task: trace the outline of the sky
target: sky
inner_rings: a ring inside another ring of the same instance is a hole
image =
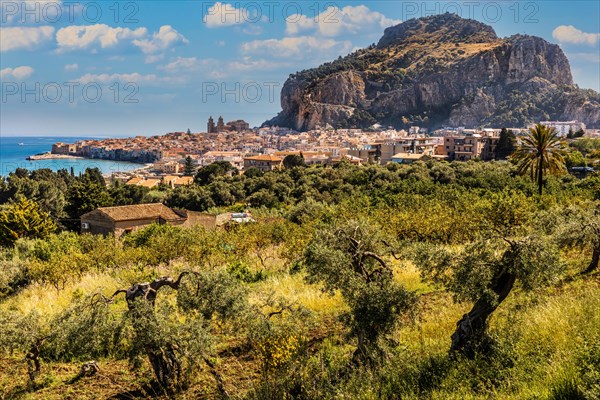
[[[190,129],[194,132],[205,132],[208,116],[222,116],[227,121],[243,118],[255,127],[280,112],[280,90],[289,74],[330,61],[378,41],[385,28],[413,18],[449,12],[490,24],[501,38],[519,33],[539,36],[562,47],[570,62],[575,84],[600,91],[600,0],[580,1],[400,1],[258,1],[218,2],[166,0],[112,1],[0,0],[0,136],[119,136],[152,135]]]

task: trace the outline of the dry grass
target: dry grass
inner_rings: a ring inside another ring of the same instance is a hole
[[[271,277],[253,286],[252,293],[250,299],[251,303],[258,303],[265,294],[270,294],[275,298],[282,298],[291,303],[300,305],[315,313],[322,315],[338,313],[344,309],[343,301],[341,295],[338,293],[332,296],[325,293],[316,285],[309,285],[304,282],[304,275],[300,273],[295,274],[283,273],[283,274]]]
[[[88,377],[72,382],[79,372],[79,365],[75,363],[60,363],[44,364],[41,375],[38,381],[41,387],[35,391],[28,391],[26,365],[22,358],[2,358],[0,362],[0,399],[42,399],[46,400],[61,399],[89,399],[110,398],[117,395],[129,392],[136,392],[142,389],[140,383],[148,380],[150,376],[143,377],[132,373],[127,361],[99,361],[100,373],[92,377]]]
[[[548,398],[551,388],[560,382],[577,377],[578,360],[577,355],[586,340],[600,337],[600,283],[597,276],[586,279],[577,279],[553,288],[527,295],[517,290],[510,295],[490,320],[490,330],[514,358],[514,364],[500,384],[479,392],[463,381],[468,367],[457,365],[427,397],[433,399],[499,399]],[[42,375],[39,380],[43,387],[33,392],[27,391],[26,366],[21,356],[16,356],[0,360],[0,398],[45,399],[86,399],[107,398],[118,395],[122,398],[143,397],[152,378],[148,364],[139,373],[132,372],[127,361],[100,360],[101,375],[69,382],[78,373],[79,363],[44,363]],[[470,304],[455,304],[449,294],[423,282],[414,264],[393,262],[394,274],[397,281],[420,295],[420,311],[414,322],[406,321],[392,335],[401,351],[423,360],[433,357],[444,357],[450,345],[450,337],[458,320],[470,308]],[[342,297],[338,294],[331,296],[322,292],[318,286],[306,284],[303,273],[290,274],[283,268],[279,259],[271,258],[267,266],[268,276],[265,280],[249,285],[250,301],[255,304],[270,296],[284,298],[287,302],[300,305],[312,311],[316,324],[311,336],[316,339],[342,337],[342,328],[336,317],[346,309]],[[33,285],[0,303],[0,309],[11,309],[26,313],[34,309],[44,315],[51,316],[65,308],[76,292],[84,294],[95,292],[101,288],[106,295],[122,285],[124,277],[105,274],[88,274],[59,292],[49,286]],[[218,366],[227,390],[236,399],[256,387],[261,378],[258,361],[246,350],[240,352],[232,351],[237,343],[227,343],[220,346]],[[216,389],[213,377],[205,370],[200,370],[190,388],[178,397],[183,399],[213,398]],[[377,393],[366,388],[356,398],[377,399]],[[187,266],[174,264],[157,272],[168,274]],[[334,342],[340,350],[348,344]]]
[[[99,290],[106,294],[114,292],[119,285],[116,279],[107,274],[98,274],[88,273],[82,277],[79,281],[68,284],[65,288],[57,291],[53,286],[35,283],[30,285],[23,290],[16,296],[11,297],[0,303],[0,310],[14,310],[26,314],[34,310],[38,311],[42,315],[48,317],[55,315],[65,309],[70,303],[74,293],[88,294],[97,292]]]

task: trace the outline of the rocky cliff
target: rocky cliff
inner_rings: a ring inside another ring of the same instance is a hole
[[[379,43],[322,66],[291,75],[284,85],[281,94],[282,112],[266,124],[286,126],[299,130],[311,129],[329,124],[335,127],[368,126],[376,122],[397,127],[404,127],[415,124],[432,128],[443,126],[521,126],[542,120],[557,119],[563,120],[578,119],[590,127],[600,127],[600,95],[595,91],[578,89],[573,83],[569,62],[560,47],[537,37],[520,35],[500,39],[490,26],[452,14],[445,14],[411,20],[386,29]]]

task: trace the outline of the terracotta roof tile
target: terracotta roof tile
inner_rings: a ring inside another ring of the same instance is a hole
[[[91,213],[99,212],[105,215],[115,221],[124,221],[142,219],[161,218],[167,221],[185,219],[170,208],[160,203],[155,203],[151,204],[145,204],[110,207],[101,207]],[[85,218],[86,214],[80,218]]]

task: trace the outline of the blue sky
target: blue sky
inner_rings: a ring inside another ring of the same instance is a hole
[[[378,41],[386,27],[408,19],[449,11],[490,24],[502,38],[518,33],[540,36],[562,47],[570,61],[575,81],[580,87],[600,90],[600,1],[469,1],[461,2],[385,1],[263,1],[216,2],[188,1],[104,1],[88,2],[44,0],[19,1],[0,0],[0,77],[2,84],[0,103],[0,135],[70,135],[74,136],[147,135],[190,129],[195,132],[204,131],[209,114],[231,120],[241,118],[256,126],[280,111],[279,92],[289,74],[301,69],[312,67]]]

